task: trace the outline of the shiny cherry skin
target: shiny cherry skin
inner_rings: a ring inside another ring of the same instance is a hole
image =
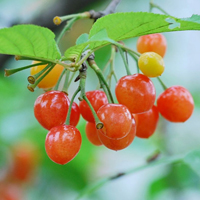
[[[62,65],[56,64],[52,70],[47,74],[37,86],[42,89],[47,89],[51,88],[55,86],[61,74],[64,69],[64,67]],[[39,66],[32,67],[30,73],[32,75],[34,75],[38,73],[46,67],[48,65],[37,65]],[[39,63],[39,61],[33,61],[33,64]]]
[[[76,127],[69,125],[63,125],[52,128],[46,136],[45,145],[46,152],[50,159],[56,163],[59,164],[63,165],[69,162],[76,156],[80,149],[82,140],[81,135],[79,131]]]
[[[34,112],[35,116],[38,121],[45,129],[49,130],[54,127],[57,126],[61,125],[65,123],[70,102],[68,96],[64,92],[56,91],[49,91],[39,96],[36,100],[34,106]]]
[[[156,34],[152,34],[141,36],[140,36],[137,42],[137,51],[140,53],[150,52],[154,52],[158,54],[162,57],[164,57],[165,53],[166,53],[167,43],[166,39],[163,34],[158,33],[154,33]]]
[[[124,137],[119,139],[115,139],[107,137],[102,131],[101,129],[99,130],[98,131],[99,138],[100,140],[103,144],[103,145],[112,150],[116,150],[115,151],[124,149],[130,145],[133,141],[135,137],[136,133],[136,123],[134,117],[132,117],[132,126],[128,134]]]
[[[88,139],[93,145],[98,146],[102,145],[102,143],[99,139],[97,131],[96,126],[95,124],[91,122],[87,122],[86,125],[85,129],[86,135]]]
[[[97,113],[98,116],[100,121],[104,124],[104,126],[101,130],[101,132],[109,138],[115,139],[119,139],[124,137],[129,133],[132,126],[132,121],[131,114],[127,107],[123,105],[119,104],[106,104],[99,109]]]
[[[95,91],[90,91],[86,92],[86,96],[90,102],[95,111],[96,113],[100,107],[108,103],[108,100],[106,95],[103,91],[97,90],[93,90]],[[94,123],[95,121],[92,113],[88,105],[85,100],[81,100],[79,105],[80,111],[83,118],[87,121],[92,122]]]
[[[139,57],[138,62],[139,69],[141,70],[143,74],[149,77],[157,77],[161,75],[164,71],[165,67],[163,58],[158,54],[154,52],[147,52],[145,53],[144,53]]]
[[[156,93],[155,88],[151,80],[146,76],[142,74],[134,74],[132,75],[128,75],[123,77],[118,81],[116,85],[115,92],[117,99],[119,103],[124,105],[129,109],[131,113],[140,113],[148,111],[153,105],[155,101],[156,97]]]
[[[74,126],[78,126],[77,125],[80,119],[80,111],[79,107],[76,102],[73,102],[71,112],[70,121],[70,125]]]
[[[152,136],[155,131],[156,130],[159,118],[159,114],[158,110],[156,106],[153,106],[150,110],[144,113],[139,114],[135,114],[136,124],[137,124],[136,129],[136,136],[142,138],[150,138],[148,137]]]
[[[166,120],[173,122],[184,122],[189,119],[193,112],[194,108],[194,103],[193,98],[189,91],[185,88],[181,86],[172,86],[167,89],[162,93],[160,95],[157,100],[157,106],[160,113]]]
[[[34,112],[35,116],[38,121],[45,129],[49,130],[53,127],[64,124],[66,120],[69,107],[70,103],[70,101],[66,93],[59,91],[49,91],[39,96],[36,100],[34,106]],[[70,125],[76,126],[78,124],[80,117],[80,111],[78,105],[74,102],[73,101],[70,119]]]

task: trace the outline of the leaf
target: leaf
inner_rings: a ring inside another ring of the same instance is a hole
[[[72,47],[68,49],[67,50],[65,53],[65,57],[70,60],[77,60],[79,59],[81,55],[80,52],[82,52],[87,49],[93,49],[97,46],[104,46],[105,43],[108,43],[118,45],[118,43],[116,41],[112,40],[108,37],[106,29],[102,29],[102,30],[98,32],[98,33],[94,35],[86,42]],[[77,48],[74,48],[75,47]]]
[[[200,175],[200,150],[195,150],[197,151],[193,151],[187,154],[185,157],[183,161],[192,169],[198,174],[199,177]]]
[[[68,58],[72,58],[79,59],[82,52],[89,43],[91,50],[96,50],[96,49],[111,43],[108,39],[104,40],[97,37],[95,35],[99,34],[104,28],[107,33],[107,38],[115,42],[123,40],[130,38],[148,34],[163,32],[179,31],[188,30],[200,30],[200,15],[194,15],[189,18],[185,18],[181,19],[170,16],[144,12],[128,12],[126,13],[116,13],[105,16],[97,20],[90,31],[89,36],[89,40],[80,46],[76,45],[72,47],[65,52],[65,56]],[[97,38],[92,41],[91,39],[95,36]]]
[[[85,34],[80,35],[76,41],[76,45],[77,45],[87,42],[88,40],[89,35],[87,33],[83,33]]]
[[[56,43],[54,39],[55,37],[54,33],[49,30],[49,29],[42,27],[34,25],[17,25],[10,28],[8,28],[0,29],[0,53],[2,54],[17,55],[31,58],[35,59],[34,58],[46,60],[53,61],[61,58],[61,55],[59,51]]]

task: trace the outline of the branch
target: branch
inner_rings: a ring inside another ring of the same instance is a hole
[[[99,11],[97,12],[93,10],[89,11],[90,15],[90,18],[95,20],[95,21],[100,18],[104,16],[115,12],[117,6],[121,0],[113,0],[107,7],[104,11]]]
[[[107,183],[113,180],[115,180],[122,177],[127,176],[125,175],[136,173],[136,172],[156,166],[160,166],[174,163],[181,162],[185,156],[186,155],[176,155],[167,158],[163,158],[155,161],[154,162],[150,162],[144,165],[131,169],[128,171],[123,173],[119,173],[113,176],[102,179],[94,184],[85,188],[79,195],[76,199],[76,200],[80,199],[84,196],[88,195],[95,191]]]

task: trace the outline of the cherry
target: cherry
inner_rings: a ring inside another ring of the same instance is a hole
[[[155,101],[156,95],[155,87],[154,86],[151,80],[146,76],[142,74],[134,74],[132,75],[128,75],[123,77],[118,81],[116,85],[115,92],[117,99],[119,103],[125,105],[129,109],[131,113],[140,113],[148,111],[153,105]]]
[[[34,143],[26,141],[22,141],[20,142],[15,144],[12,148],[11,154],[12,158],[11,163],[11,168],[9,171],[9,176],[13,179],[20,181],[25,181],[29,180],[32,176],[38,164],[39,158],[39,152],[37,148],[34,144]]]
[[[101,130],[102,129],[98,130],[98,134],[100,139],[103,144],[104,145],[108,148],[114,150],[121,150],[129,146],[133,141],[135,137],[136,131],[136,125],[134,117],[132,119],[132,126],[129,132],[125,137],[118,139],[111,138],[106,136]]]
[[[37,86],[40,88],[45,89],[51,88],[55,86],[61,74],[64,69],[64,67],[62,65],[56,64],[52,70],[42,79]],[[37,74],[39,72],[44,69],[47,65],[37,65],[39,66],[32,67],[31,70],[30,74],[33,75]],[[39,61],[33,61],[33,64],[39,63]]]
[[[143,74],[149,77],[156,77],[161,75],[164,71],[164,63],[163,59],[159,54],[152,52],[146,52],[141,55],[138,60],[138,65]]]
[[[45,129],[49,130],[53,127],[64,124],[66,120],[67,115],[70,103],[70,101],[66,93],[59,91],[48,91],[37,98],[34,105],[34,112],[35,116],[38,121]],[[78,123],[80,116],[80,111],[78,105],[74,102],[73,101],[70,119],[70,125],[76,126]]]
[[[127,107],[123,105],[119,104],[107,104],[103,106],[98,110],[97,114],[100,120],[104,125],[104,126],[101,130],[101,132],[109,138],[115,139],[119,139],[125,137],[130,131],[132,125],[132,121],[131,114]]]
[[[156,106],[153,106],[150,110],[144,113],[139,114],[135,114],[136,124],[136,136],[142,138],[148,138],[155,132],[158,122],[159,118],[159,114],[158,110]]]
[[[194,107],[194,102],[192,97],[189,91],[185,88],[181,86],[172,86],[167,89],[162,93],[160,95],[157,100],[157,106],[159,111],[164,118],[172,122],[185,122],[192,114]]]
[[[49,91],[39,96],[36,100],[34,106],[34,112],[35,116],[38,121],[45,129],[49,130],[53,127],[61,125],[65,123],[67,115],[69,104],[70,102],[68,96],[64,92],[56,91]]]
[[[85,129],[86,135],[88,139],[93,145],[98,146],[102,145],[102,143],[99,139],[97,132],[96,125],[94,123],[88,122],[87,121]]]
[[[166,39],[165,39],[164,35],[163,35],[159,33],[155,33],[157,34],[152,34],[141,36],[139,38],[137,42],[137,51],[141,53],[150,52],[154,52],[160,55],[160,56],[164,57],[166,51],[167,45]]]
[[[81,135],[79,131],[76,127],[69,125],[62,125],[53,128],[49,131],[46,137],[45,144],[45,146],[46,152],[50,159],[56,163],[61,164],[65,164],[72,160],[77,154],[79,152],[81,145],[82,140]]]
[[[78,123],[80,118],[80,111],[79,107],[76,102],[73,102],[71,111],[70,120],[70,125],[75,126],[77,126]]]
[[[108,100],[106,95],[103,91],[97,90],[93,90],[95,91],[90,91],[86,92],[86,96],[90,102],[95,111],[97,112],[100,107],[108,103]],[[92,122],[94,123],[95,121],[92,113],[88,105],[85,100],[82,100],[79,105],[80,111],[83,118],[87,121]]]

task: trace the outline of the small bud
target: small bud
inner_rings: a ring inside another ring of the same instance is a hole
[[[35,79],[34,76],[29,76],[27,79],[30,84],[34,84],[35,83]]]
[[[61,18],[57,16],[55,17],[54,17],[53,21],[55,25],[60,25],[62,22]]]
[[[15,60],[17,61],[21,59],[21,56],[15,55]]]

